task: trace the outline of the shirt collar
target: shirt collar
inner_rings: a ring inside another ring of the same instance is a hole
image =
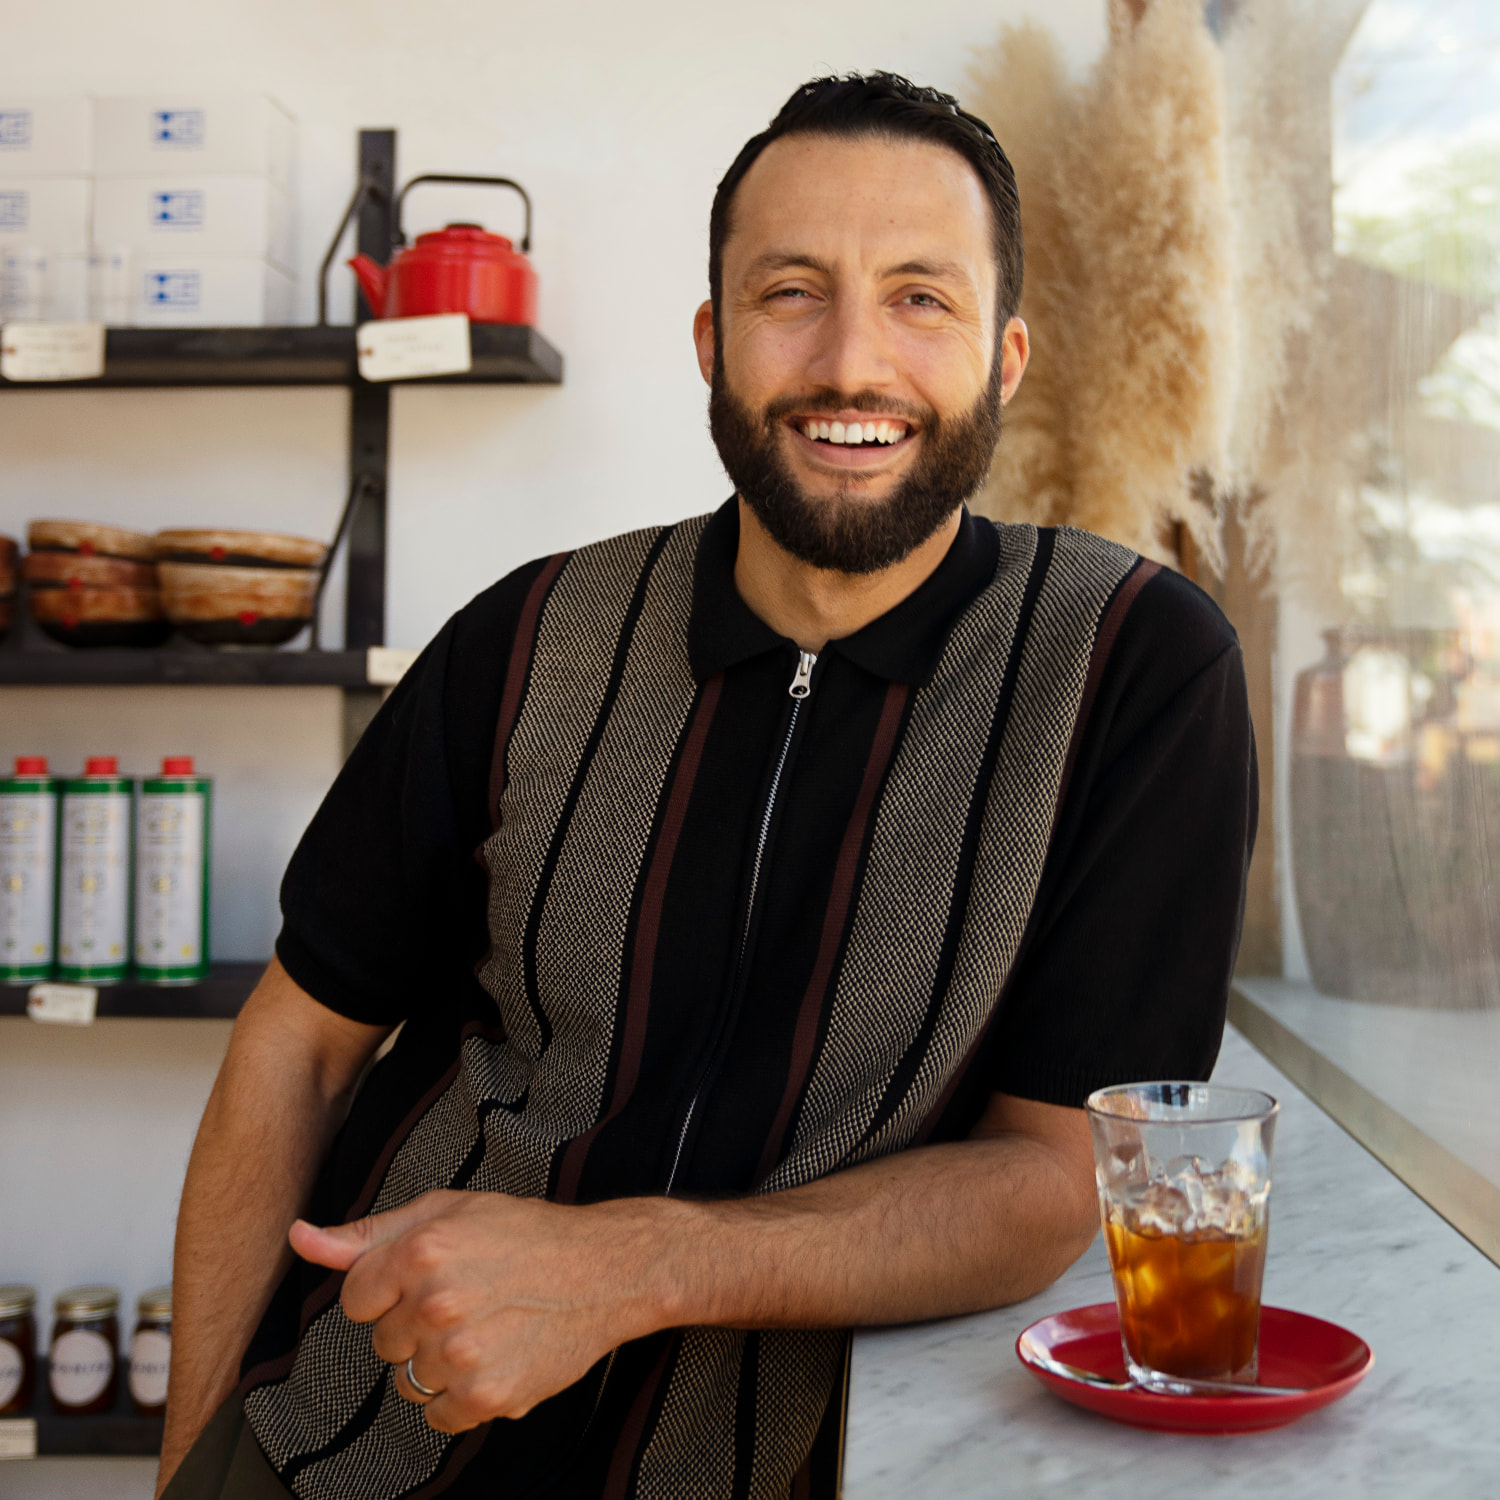
[[[993,578],[999,557],[998,533],[992,523],[973,517],[965,506],[957,535],[938,567],[909,597],[852,635],[827,646],[876,676],[895,682],[920,684],[930,675],[956,618]],[[710,519],[700,540],[695,567],[694,594],[689,630],[689,658],[697,681],[772,649],[795,646],[755,615],[743,600],[733,578],[739,535],[738,501],[733,496]]]

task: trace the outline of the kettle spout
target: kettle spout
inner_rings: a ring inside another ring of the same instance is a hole
[[[384,317],[388,282],[388,268],[380,265],[361,252],[346,262],[354,271],[362,292],[377,319]]]

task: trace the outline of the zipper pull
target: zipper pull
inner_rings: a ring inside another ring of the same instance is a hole
[[[790,696],[799,700],[807,698],[810,694],[810,679],[813,668],[817,660],[817,653],[801,651],[797,669],[789,688]]]

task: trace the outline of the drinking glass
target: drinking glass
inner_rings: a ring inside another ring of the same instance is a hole
[[[1271,1158],[1278,1102],[1258,1090],[1189,1082],[1153,1082],[1101,1089],[1087,1099],[1103,1227],[1113,1274],[1126,1365],[1132,1379],[1148,1388],[1169,1389],[1183,1381],[1254,1383],[1257,1377],[1260,1297],[1268,1231]]]

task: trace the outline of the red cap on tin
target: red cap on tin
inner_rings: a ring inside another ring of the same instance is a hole
[[[194,765],[193,758],[189,756],[168,756],[163,758],[161,775],[166,776],[192,776],[194,772]]]
[[[114,756],[91,756],[86,759],[84,771],[85,776],[113,776],[118,774],[118,758]]]
[[[46,775],[48,770],[48,763],[46,758],[41,756],[18,756],[15,760],[15,766],[14,775],[19,776]]]

